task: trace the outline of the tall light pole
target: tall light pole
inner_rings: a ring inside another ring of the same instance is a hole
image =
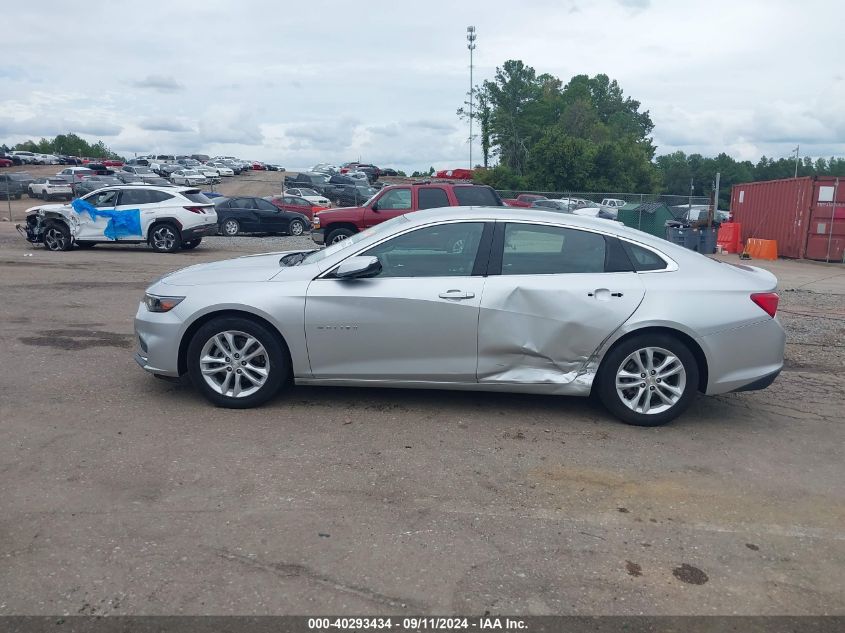
[[[795,172],[794,177],[797,178],[799,161],[799,153],[800,145],[797,145],[794,151],[795,153]]]
[[[470,53],[470,81],[469,104],[469,170],[473,169],[472,155],[473,133],[472,135],[473,121],[473,105],[474,101],[473,70],[473,52],[476,47],[476,26],[467,26],[467,47]]]

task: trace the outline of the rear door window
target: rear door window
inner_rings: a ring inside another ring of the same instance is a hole
[[[605,271],[606,243],[602,235],[580,230],[561,227],[518,223],[508,223],[505,227],[501,275],[557,274],[568,273],[600,273]]]
[[[497,195],[491,188],[483,186],[455,186],[454,193],[460,206],[503,206]]]
[[[444,189],[437,187],[423,187],[418,189],[418,208],[421,210],[433,208],[447,207],[450,206],[448,196]]]

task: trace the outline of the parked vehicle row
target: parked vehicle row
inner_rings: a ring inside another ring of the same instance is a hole
[[[27,210],[26,224],[17,227],[29,242],[43,244],[48,250],[63,251],[73,247],[88,248],[100,243],[148,243],[155,251],[166,252],[195,248],[206,235],[219,234],[233,236],[245,233],[299,236],[311,228],[312,207],[308,201],[291,196],[282,196],[269,199],[251,196],[229,197],[218,196],[211,200],[195,187],[157,186],[141,183],[128,185],[111,176],[92,176],[75,186],[86,192],[68,204],[41,205]],[[30,195],[48,200],[54,197],[71,197],[72,188],[69,181],[57,178],[43,178],[29,184]]]

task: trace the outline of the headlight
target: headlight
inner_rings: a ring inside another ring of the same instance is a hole
[[[150,312],[162,313],[170,311],[182,301],[185,297],[177,296],[158,296],[147,293],[144,298],[145,305]]]
[[[320,224],[320,220],[319,215],[315,214],[312,219],[312,227],[316,229],[319,229],[321,225]]]

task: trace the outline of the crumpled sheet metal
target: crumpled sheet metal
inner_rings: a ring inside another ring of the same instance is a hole
[[[631,310],[617,313],[612,327],[608,329],[607,319],[596,319],[596,306],[587,301],[573,300],[573,293],[580,293],[581,288],[555,289],[540,286],[531,288],[521,286],[502,288],[501,296],[496,296],[498,290],[489,283],[486,287],[479,320],[478,381],[483,382],[561,384],[560,393],[588,393],[598,368],[598,352],[614,330],[630,316]],[[608,303],[605,309],[614,310],[616,305]]]

